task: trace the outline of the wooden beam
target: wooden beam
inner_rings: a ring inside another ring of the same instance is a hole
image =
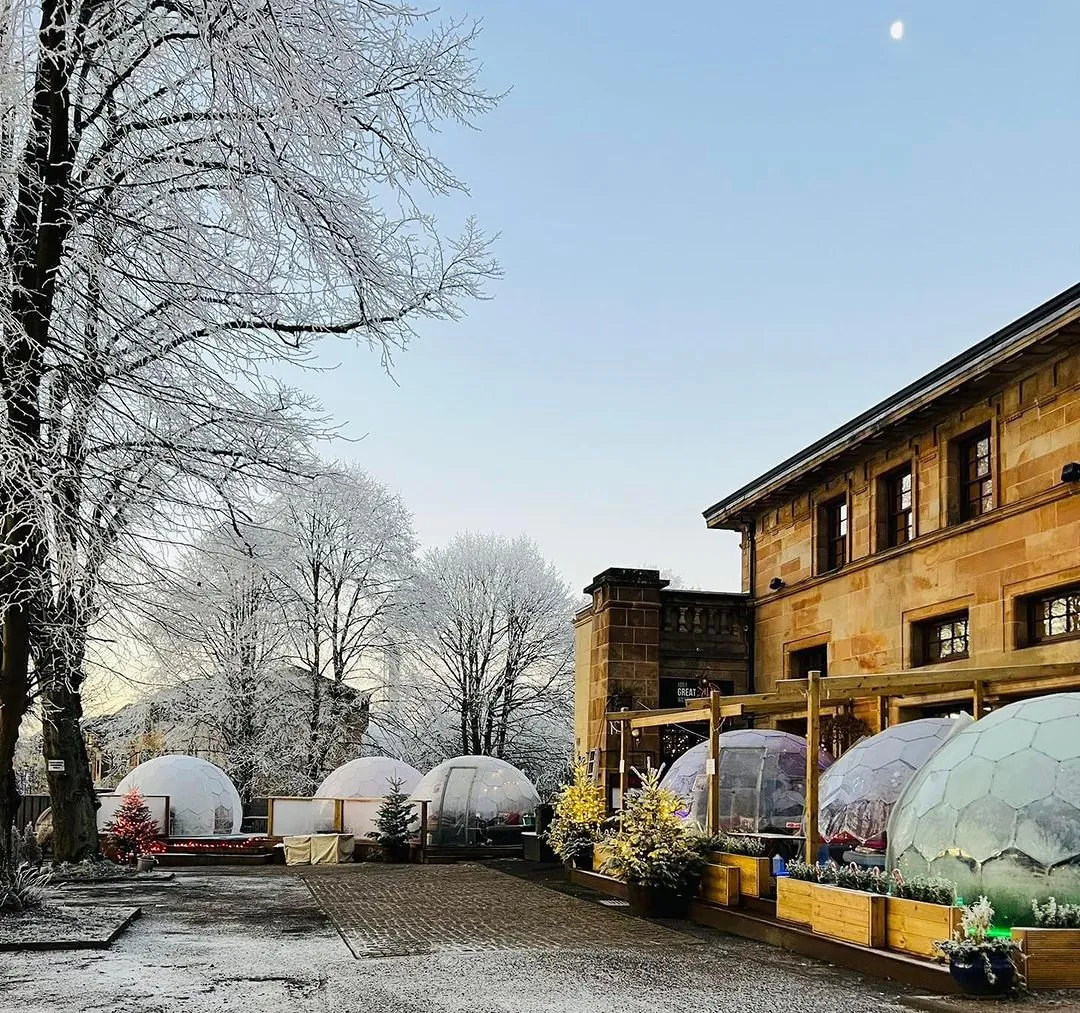
[[[972,698],[973,716],[976,721],[982,717],[985,701],[985,689],[983,681],[975,681],[973,685]]]
[[[818,852],[818,814],[820,715],[820,671],[813,670],[808,673],[807,685],[806,780],[806,801],[804,817],[805,851],[805,861],[809,864],[816,864]]]
[[[706,827],[708,834],[717,834],[719,825],[719,740],[721,721],[721,695],[713,690],[709,695],[710,705],[710,712],[707,781],[708,792],[707,797],[708,805]]]

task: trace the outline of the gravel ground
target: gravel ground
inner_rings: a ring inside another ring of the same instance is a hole
[[[107,952],[4,954],[0,959],[0,1010],[4,1013],[301,1013],[331,1010],[360,1013],[665,1013],[743,1011],[750,1013],[878,1013],[898,1009],[897,988],[752,942],[634,920],[619,910],[553,891],[495,871],[460,867],[394,869],[414,882],[411,890],[381,890],[379,922],[401,918],[400,935],[419,931],[423,939],[410,956],[353,956],[299,874],[272,867],[240,874],[214,871],[179,874],[173,884],[146,884],[123,890],[122,903],[142,905],[143,915]],[[350,866],[306,873],[354,889],[357,898],[378,897],[372,867]],[[461,925],[483,910],[483,946],[461,946]],[[439,924],[458,922],[446,946],[439,945]]]
[[[133,913],[133,907],[54,904],[36,910],[12,914],[0,915],[0,950],[6,951],[45,943],[57,949],[83,947],[94,944],[105,945],[109,938]]]

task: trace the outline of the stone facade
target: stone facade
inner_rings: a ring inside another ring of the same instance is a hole
[[[593,602],[576,616],[575,745],[579,756],[598,749],[610,785],[618,780],[618,735],[609,735],[605,713],[622,708],[640,710],[679,705],[684,698],[715,688],[727,693],[746,692],[750,688],[748,668],[750,617],[747,595],[671,590],[656,570],[612,568],[597,576],[585,591]],[[628,762],[638,769],[670,760],[672,751],[682,751],[668,733],[647,730],[631,739]]]
[[[1036,599],[1060,592],[1080,596],[1080,482],[1072,478],[1080,463],[1080,286],[1076,286],[973,347],[705,511],[708,526],[742,534],[742,595],[669,591],[654,571],[608,570],[588,590],[594,602],[578,616],[578,750],[606,747],[603,713],[617,690],[629,694],[634,710],[679,705],[661,690],[675,677],[705,678],[724,692],[768,692],[782,679],[801,677],[811,667],[830,675],[899,672],[932,663],[954,670],[1017,667],[1016,679],[994,687],[1000,699],[1080,685],[1080,626],[1057,626],[1055,637],[1035,637]],[[869,731],[908,717],[958,709],[970,701],[970,690],[859,702],[846,719]],[[935,642],[951,619],[963,624],[962,650]],[[1034,683],[1021,669],[1042,664],[1076,665]],[[792,714],[759,719],[794,731],[801,722]],[[897,520],[898,491],[909,490],[910,513]],[[655,736],[641,748],[663,751]],[[836,521],[844,506],[842,536]]]

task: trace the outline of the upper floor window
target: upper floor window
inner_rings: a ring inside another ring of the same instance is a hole
[[[824,504],[821,510],[821,571],[826,572],[840,568],[847,562],[848,522],[848,504],[846,497]]]
[[[913,523],[913,480],[911,467],[909,465],[885,477],[884,486],[886,515],[885,520],[885,547],[893,547],[906,543],[914,536]]]
[[[1028,600],[1028,638],[1031,643],[1080,638],[1080,585],[1049,591]]]
[[[915,638],[914,651],[916,664],[933,664],[962,659],[969,657],[969,620],[967,611],[944,617],[939,617],[915,624]]]
[[[959,454],[960,482],[959,515],[961,520],[968,520],[985,514],[993,508],[993,489],[991,431],[989,426],[985,426],[961,439],[958,446]]]

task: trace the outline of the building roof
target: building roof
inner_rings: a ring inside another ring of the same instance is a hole
[[[1004,377],[1030,368],[1033,358],[1048,358],[1058,353],[1063,345],[1080,342],[1080,329],[1071,327],[1080,316],[1080,283],[1071,287],[901,389],[706,509],[703,514],[709,528],[736,528],[779,499],[785,499],[825,466],[838,470],[851,453],[873,443],[875,437],[887,430],[894,431],[906,424],[925,423],[927,416],[956,406],[959,401],[972,399],[987,386],[1000,386]],[[1026,353],[1022,362],[1017,362],[1021,353]]]

